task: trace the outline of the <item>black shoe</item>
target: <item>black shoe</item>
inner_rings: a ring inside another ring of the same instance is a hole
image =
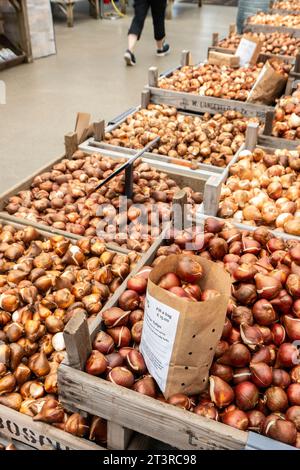
[[[167,55],[170,51],[170,47],[169,44],[165,43],[161,49],[157,49],[157,51],[156,55],[159,56],[163,56]]]
[[[136,65],[136,60],[134,55],[131,51],[127,50],[126,51],[124,55],[124,59],[127,65],[128,66],[132,66]]]

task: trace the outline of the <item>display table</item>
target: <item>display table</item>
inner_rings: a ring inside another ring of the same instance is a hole
[[[84,0],[51,0],[51,3],[57,5],[57,6],[63,13],[66,17],[67,21],[67,25],[72,28],[74,24],[74,8],[76,4],[77,3],[82,1]],[[98,20],[100,16],[100,4],[99,0],[88,0],[90,5],[90,15]]]

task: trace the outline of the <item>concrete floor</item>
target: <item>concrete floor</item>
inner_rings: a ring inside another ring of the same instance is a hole
[[[221,36],[227,35],[229,24],[235,21],[236,8],[205,5],[201,8],[191,4],[175,4],[173,20],[167,22],[167,36],[172,48],[171,55],[160,59],[154,55],[154,48],[152,26],[150,18],[146,23],[144,33],[136,51],[138,65],[133,68],[126,68],[123,62],[123,54],[126,44],[126,34],[132,17],[114,21],[102,20],[97,21],[90,18],[86,11],[79,11],[76,17],[74,29],[67,28],[63,18],[56,17],[55,25],[57,49],[57,55],[38,60],[30,65],[25,64],[1,73],[0,79],[5,81],[7,90],[7,105],[0,105],[0,154],[2,171],[0,173],[0,193],[19,182],[40,167],[63,152],[63,135],[74,128],[76,112],[83,111],[91,113],[93,118],[104,118],[108,120],[129,108],[139,103],[141,90],[147,82],[147,71],[150,65],[158,66],[161,72],[178,64],[181,51],[185,49],[191,50],[194,61],[206,58],[207,47],[211,44],[211,34],[217,30]]]

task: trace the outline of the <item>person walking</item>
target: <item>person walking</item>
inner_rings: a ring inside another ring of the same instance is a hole
[[[136,59],[133,52],[137,41],[140,39],[144,24],[149,9],[150,7],[153,21],[154,35],[157,46],[157,56],[164,56],[170,52],[170,46],[165,41],[165,15],[167,3],[167,0],[134,0],[134,16],[128,34],[128,48],[124,55],[124,60],[128,66],[132,66],[136,64]]]

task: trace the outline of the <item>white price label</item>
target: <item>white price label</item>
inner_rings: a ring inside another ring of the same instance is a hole
[[[180,315],[178,311],[160,302],[147,293],[145,305],[144,320],[143,330],[140,348],[149,371],[156,381],[161,391],[165,391],[169,367],[176,335],[177,327]]]
[[[258,45],[257,43],[248,39],[244,38],[242,38],[236,51],[235,56],[236,56],[240,57],[240,66],[242,67],[251,62],[253,55],[254,55]]]

